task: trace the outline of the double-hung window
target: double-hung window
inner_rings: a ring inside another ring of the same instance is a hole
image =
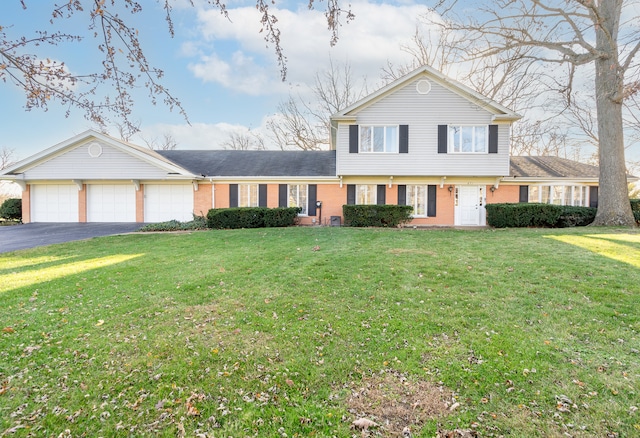
[[[449,140],[449,151],[455,153],[488,153],[488,125],[458,125],[460,126],[450,125],[448,138]]]
[[[413,207],[413,217],[427,217],[427,185],[406,185],[406,205],[409,205]]]
[[[259,204],[258,188],[258,184],[238,184],[238,207],[257,207]]]
[[[359,137],[360,153],[399,153],[399,130],[397,125],[387,126],[371,126],[361,125],[360,128]]]
[[[377,185],[366,185],[360,184],[356,186],[356,204],[363,205],[371,205],[377,203]]]
[[[528,187],[528,198],[529,202],[563,205],[584,206],[589,206],[589,191],[588,186],[552,185],[533,185]]]
[[[308,214],[308,185],[304,184],[297,185],[288,185],[288,207],[299,207],[303,209],[298,215],[307,216]]]

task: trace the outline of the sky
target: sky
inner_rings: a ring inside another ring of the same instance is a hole
[[[251,0],[228,2],[228,20],[215,8],[192,7],[179,0],[172,11],[176,35],[171,39],[160,3],[149,1],[143,2],[143,12],[134,15],[123,13],[139,31],[139,36],[149,63],[165,71],[162,82],[181,102],[188,115],[188,123],[178,111],[171,111],[161,103],[152,105],[143,90],[138,90],[132,119],[140,123],[141,135],[131,139],[133,143],[144,144],[143,139],[154,140],[168,133],[176,140],[180,149],[220,148],[231,132],[251,129],[264,132],[266,121],[276,113],[278,105],[290,95],[307,96],[317,74],[324,72],[331,61],[338,66],[348,64],[355,78],[364,81],[374,89],[381,84],[382,68],[388,64],[403,65],[412,58],[402,47],[409,44],[422,15],[429,13],[426,5],[402,0],[394,2],[353,1],[350,5],[356,19],[339,27],[339,41],[332,48],[323,9],[327,2],[317,3],[317,9],[309,10],[306,2],[277,2],[273,12],[277,15],[282,47],[287,60],[287,78],[282,80],[273,45],[266,43],[260,29],[259,14]],[[25,110],[25,97],[21,89],[9,82],[0,83],[0,148],[14,149],[14,158],[21,160],[95,126],[86,119],[82,110],[72,109],[66,117],[67,108],[55,102],[50,103],[46,111],[39,109]],[[86,36],[82,42],[35,48],[37,57],[61,61],[73,72],[93,72],[100,61],[97,42],[87,30],[88,18],[79,14],[69,19],[57,19],[51,24],[51,8],[33,0],[26,0],[26,11],[17,0],[0,2],[0,23],[9,38],[33,35],[35,30],[51,31],[58,29]],[[110,134],[118,137],[117,126],[107,128]]]

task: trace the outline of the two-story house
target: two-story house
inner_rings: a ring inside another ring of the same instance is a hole
[[[155,222],[173,219],[190,220],[193,214],[203,215],[211,208],[242,206],[302,206],[301,224],[339,223],[343,204],[406,204],[414,207],[412,225],[485,225],[485,204],[500,202],[544,202],[575,205],[594,205],[597,201],[598,168],[554,157],[510,157],[510,128],[519,115],[425,65],[402,77],[331,117],[332,137],[329,152],[195,150],[152,151],[93,131],[88,131],[49,148],[2,171],[0,178],[15,181],[23,188],[23,222]]]

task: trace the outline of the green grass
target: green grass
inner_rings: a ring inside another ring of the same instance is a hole
[[[18,436],[77,436],[235,436],[362,436],[349,426],[359,415],[346,403],[352,391],[368,379],[392,373],[413,382],[431,382],[453,392],[448,401],[461,404],[444,416],[411,425],[414,436],[434,437],[438,429],[475,429],[483,436],[533,437],[538,436],[636,436],[640,435],[640,297],[640,233],[636,230],[601,229],[449,230],[388,230],[336,228],[292,228],[114,236],[0,255],[0,435]],[[393,437],[395,432],[383,427],[370,433]]]

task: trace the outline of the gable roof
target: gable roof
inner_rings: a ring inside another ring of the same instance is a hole
[[[510,159],[510,177],[517,178],[530,178],[553,179],[561,178],[578,179],[592,179],[597,180],[599,177],[599,167],[575,161],[553,156],[512,156]]]
[[[265,151],[211,150],[171,150],[169,151],[156,151],[162,156],[198,175],[210,177],[336,177],[336,151],[279,151],[275,150]]]
[[[8,179],[15,179],[18,175],[24,171],[61,154],[93,139],[100,141],[116,149],[124,152],[179,177],[194,178],[199,174],[195,175],[159,154],[155,151],[143,147],[119,140],[113,137],[92,130],[88,130],[62,142],[57,144],[0,171],[0,176],[8,177]]]
[[[427,65],[423,65],[383,87],[335,114],[330,118],[333,120],[352,120],[354,112],[366,107],[399,88],[420,77],[426,77],[459,95],[476,105],[485,109],[494,114],[494,120],[513,121],[519,120],[522,116],[517,113],[468,87],[450,78],[431,67]]]

